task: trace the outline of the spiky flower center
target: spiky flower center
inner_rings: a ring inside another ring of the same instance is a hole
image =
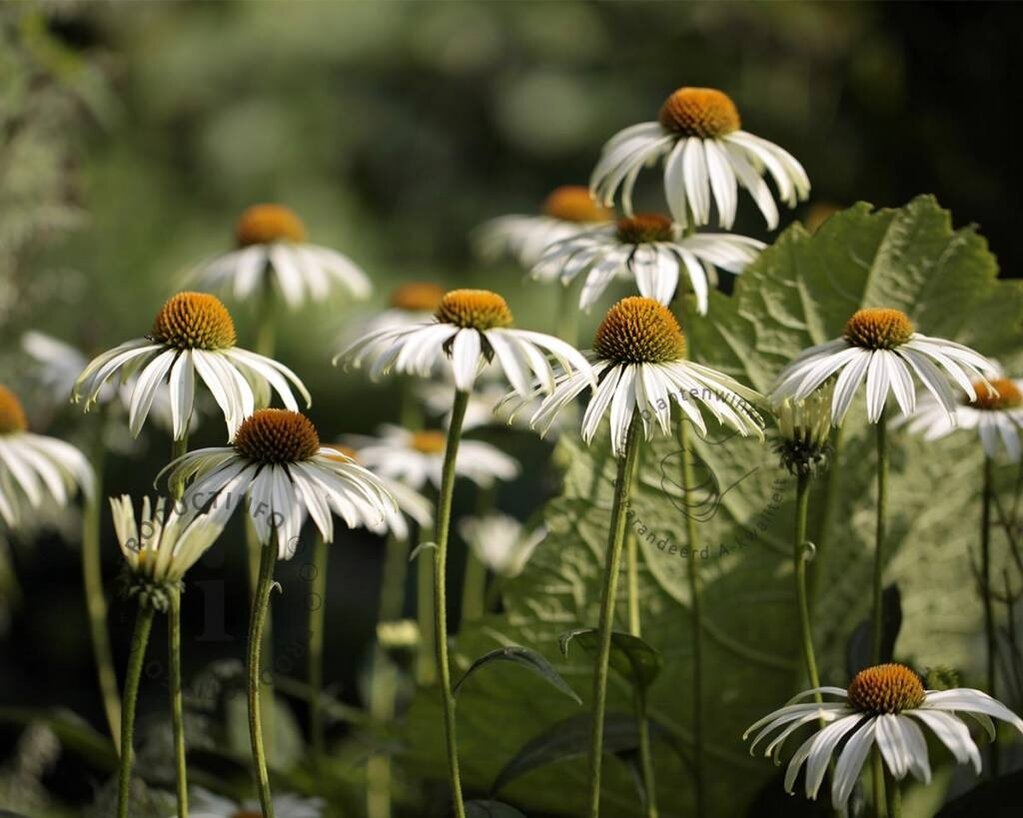
[[[253,205],[243,212],[236,223],[235,232],[238,245],[244,247],[256,244],[264,244],[282,241],[301,242],[306,238],[306,228],[300,218],[290,209],[281,205],[269,203]]]
[[[857,311],[847,322],[843,331],[843,337],[851,345],[874,350],[895,348],[909,341],[915,331],[913,323],[903,311],[887,308],[870,308]]]
[[[26,416],[20,402],[14,393],[4,386],[0,384],[0,435],[6,435],[26,431],[28,427]]]
[[[662,126],[668,130],[688,137],[715,138],[727,135],[739,129],[741,124],[738,111],[733,101],[724,93],[718,90],[709,88],[683,87],[673,92],[661,106],[658,119]]]
[[[455,325],[460,327],[481,330],[510,327],[513,322],[513,316],[504,298],[492,291],[477,289],[458,289],[446,293],[441,300],[435,314],[438,321]]]
[[[631,217],[619,219],[616,234],[620,242],[630,244],[636,244],[671,241],[674,237],[671,219],[660,214],[637,214]]]
[[[234,437],[233,446],[238,453],[250,460],[267,464],[293,463],[309,459],[317,453],[320,443],[316,428],[309,419],[300,413],[283,409],[262,409],[255,412],[241,423]]]
[[[1023,393],[1013,380],[1006,378],[991,379],[990,385],[981,381],[975,382],[974,386],[977,396],[970,404],[973,408],[990,411],[1001,411],[1023,407]]]
[[[852,707],[861,712],[872,714],[896,714],[906,710],[919,707],[925,699],[925,690],[919,676],[909,668],[896,662],[865,668],[854,677],[848,688],[848,700]]]
[[[682,331],[677,321],[668,309],[654,299],[637,296],[623,298],[609,310],[597,330],[593,345],[594,350],[601,359],[622,363],[660,363],[678,360],[685,356],[686,346]]]
[[[153,341],[182,349],[200,349],[213,350],[231,347],[237,342],[234,324],[229,312],[218,298],[210,294],[193,292],[181,292],[168,299],[155,317],[150,337]]]
[[[435,430],[422,430],[412,434],[409,444],[412,449],[420,453],[432,455],[442,454],[445,450],[446,446],[446,436],[443,432]]]
[[[414,312],[436,312],[446,291],[441,286],[428,282],[410,282],[399,286],[392,291],[389,304],[394,308]]]
[[[601,222],[610,221],[613,217],[613,211],[594,200],[587,187],[578,185],[566,185],[557,188],[549,194],[544,203],[543,210],[550,217],[561,220],[579,223]]]

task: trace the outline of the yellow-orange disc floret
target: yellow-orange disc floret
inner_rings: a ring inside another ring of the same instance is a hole
[[[22,405],[14,393],[5,386],[0,385],[0,435],[4,435],[26,431],[28,427],[27,420]]]
[[[231,347],[237,342],[234,324],[230,314],[222,302],[213,295],[195,292],[181,292],[166,301],[156,316],[149,337],[156,342],[183,349],[195,348],[213,350]]]
[[[612,210],[595,201],[587,187],[576,185],[565,185],[557,188],[549,194],[544,203],[543,210],[550,217],[561,220],[580,223],[603,222],[612,220],[614,215]]]
[[[513,316],[504,298],[491,291],[479,289],[459,289],[445,293],[435,314],[438,321],[455,325],[460,327],[481,330],[510,327],[513,322]]]
[[[916,330],[912,322],[901,310],[885,308],[870,308],[857,311],[847,322],[843,331],[843,337],[851,345],[874,350],[895,348],[908,341]]]
[[[718,90],[709,88],[683,87],[672,93],[661,107],[658,118],[663,128],[688,137],[713,138],[724,136],[739,129],[741,125],[740,116],[734,103],[729,96]]]
[[[290,209],[279,204],[267,203],[250,206],[242,213],[235,226],[235,234],[238,245],[242,247],[258,244],[266,244],[280,241],[303,242],[306,238],[306,229],[301,219]]]
[[[882,714],[896,714],[904,710],[917,708],[924,702],[925,690],[919,676],[906,666],[895,663],[889,663],[867,668],[859,672],[853,679],[848,688],[849,703],[858,711],[877,715]]]
[[[320,443],[316,428],[309,419],[300,413],[283,409],[262,409],[255,412],[240,425],[232,442],[233,447],[238,453],[252,461],[268,464],[292,463],[310,459],[317,453]]]
[[[609,310],[596,332],[593,347],[599,358],[620,363],[663,363],[684,358],[686,350],[684,335],[676,319],[666,307],[653,299],[634,295],[621,300]]]

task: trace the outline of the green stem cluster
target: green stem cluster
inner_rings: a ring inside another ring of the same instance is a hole
[[[634,415],[627,435],[624,452],[618,460],[602,588],[599,624],[599,645],[594,674],[593,713],[589,767],[590,789],[588,815],[592,818],[599,816],[607,687],[618,577],[625,535],[628,504],[635,461],[637,456],[640,421]]]
[[[447,637],[446,576],[448,544],[455,477],[455,467],[463,423],[470,393],[456,390],[448,433],[435,521],[436,529],[436,548],[434,552],[434,617],[437,672],[439,677],[444,715],[449,773],[456,818],[465,818],[466,813],[462,795],[457,745],[455,702],[451,687]],[[420,554],[419,560],[429,559],[429,554]]]

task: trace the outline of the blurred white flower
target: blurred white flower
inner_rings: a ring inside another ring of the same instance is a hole
[[[439,489],[447,439],[446,433],[438,430],[409,431],[399,426],[385,424],[379,427],[377,437],[363,436],[348,436],[345,441],[356,451],[359,461],[382,477],[399,481],[419,491],[430,485]],[[481,487],[490,487],[498,480],[508,481],[518,476],[520,469],[519,462],[494,446],[483,441],[462,439],[460,443],[455,466],[455,475],[465,477]]]
[[[585,275],[579,302],[580,309],[589,310],[616,277],[634,281],[641,295],[669,304],[680,285],[680,273],[684,269],[701,315],[707,313],[709,288],[718,284],[717,267],[739,275],[766,245],[758,240],[730,234],[708,233],[683,236],[681,227],[660,214],[639,214],[549,245],[531,272],[533,278],[544,281],[559,281],[566,286],[579,275]]]
[[[239,249],[200,264],[187,278],[189,285],[230,294],[239,301],[263,294],[274,286],[291,309],[299,307],[307,300],[320,301],[339,291],[358,300],[368,297],[373,288],[364,272],[345,256],[333,250],[306,242],[306,227],[294,212],[278,204],[257,204],[244,211],[236,224],[236,238]]]
[[[976,399],[960,401],[955,407],[951,417],[946,408],[929,394],[921,397],[914,413],[907,420],[907,427],[912,433],[922,434],[925,440],[930,441],[945,437],[957,429],[976,430],[987,458],[996,458],[1003,448],[1011,462],[1018,463],[1021,458],[1021,431],[1023,427],[1023,380],[1015,380],[1000,376],[991,378],[989,384],[979,380],[974,385]]]
[[[477,228],[472,237],[477,254],[485,260],[492,261],[503,255],[512,257],[527,269],[536,263],[547,247],[556,242],[573,237],[614,220],[614,211],[597,203],[585,186],[567,185],[556,188],[544,202],[543,215],[508,215],[495,218]]]
[[[478,517],[469,517],[459,521],[459,532],[480,562],[495,574],[509,578],[517,576],[521,573],[537,546],[545,539],[547,532],[543,526],[529,531],[516,519],[505,514],[496,513]]]
[[[262,811],[257,801],[253,800],[240,803],[212,793],[200,788],[194,788],[191,793],[191,818],[260,818]],[[307,798],[292,794],[281,794],[273,797],[273,807],[276,818],[322,818],[324,806],[323,800],[319,798]]]
[[[360,316],[351,317],[345,321],[345,325],[338,337],[338,345],[345,346],[364,336],[384,330],[414,326],[431,321],[445,293],[441,286],[430,282],[408,282],[398,286],[392,291],[387,308]]]
[[[92,495],[94,483],[93,471],[86,458],[76,448],[61,440],[28,432],[27,420],[18,398],[7,388],[0,384],[0,517],[12,530],[32,522],[24,518],[28,511],[38,513],[50,503],[63,508],[79,488],[88,498]]]

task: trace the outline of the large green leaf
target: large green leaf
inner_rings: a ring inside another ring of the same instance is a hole
[[[697,516],[702,542],[700,561],[705,582],[704,716],[711,814],[743,814],[758,788],[776,772],[768,761],[750,758],[740,737],[747,724],[784,702],[802,685],[792,589],[791,544],[794,481],[779,467],[769,447],[712,429],[706,440],[696,441],[701,492],[684,498],[679,486],[678,444],[662,438],[645,447],[629,523],[640,545],[639,588],[644,639],[663,656],[665,666],[649,690],[650,714],[684,748],[692,743],[692,644],[683,511]],[[846,318],[862,306],[893,306],[905,310],[924,333],[963,341],[1011,366],[1021,364],[1020,326],[1023,292],[1015,282],[998,282],[995,259],[973,227],[953,231],[950,216],[925,196],[900,209],[873,211],[864,203],[831,217],[813,237],[795,224],[742,275],[732,296],[712,293],[709,315],[686,326],[694,357],[765,391],[784,364],[805,347],[839,336]],[[969,576],[968,553],[976,538],[980,456],[974,435],[963,432],[937,444],[927,444],[894,431],[887,581],[899,583],[904,618],[896,654],[924,665],[951,664],[970,670],[977,666],[979,608]],[[565,468],[564,491],[545,511],[549,537],[505,594],[506,613],[475,623],[458,635],[452,657],[457,672],[496,645],[517,643],[542,651],[576,691],[590,693],[590,663],[584,654],[558,655],[558,634],[595,625],[614,471],[604,438],[588,450],[567,434],[560,442],[556,460]],[[845,684],[844,655],[848,637],[869,609],[873,527],[873,433],[865,421],[861,398],[845,422],[839,466],[813,486],[810,533],[819,550],[813,563],[816,638],[825,682]],[[528,741],[578,711],[565,697],[520,674],[494,672],[464,691],[457,706],[464,778],[470,794],[484,794],[503,765]],[[539,768],[512,783],[501,794],[531,814],[578,815],[584,811],[586,761],[575,758]],[[417,697],[408,722],[411,762],[439,778],[445,774],[437,692],[427,689]],[[664,816],[693,814],[688,770],[678,755],[659,743],[655,750],[659,798]],[[610,818],[641,814],[627,766],[608,758],[602,813]],[[610,683],[608,711],[630,712],[628,683],[616,676]],[[625,623],[624,582],[617,626]]]

